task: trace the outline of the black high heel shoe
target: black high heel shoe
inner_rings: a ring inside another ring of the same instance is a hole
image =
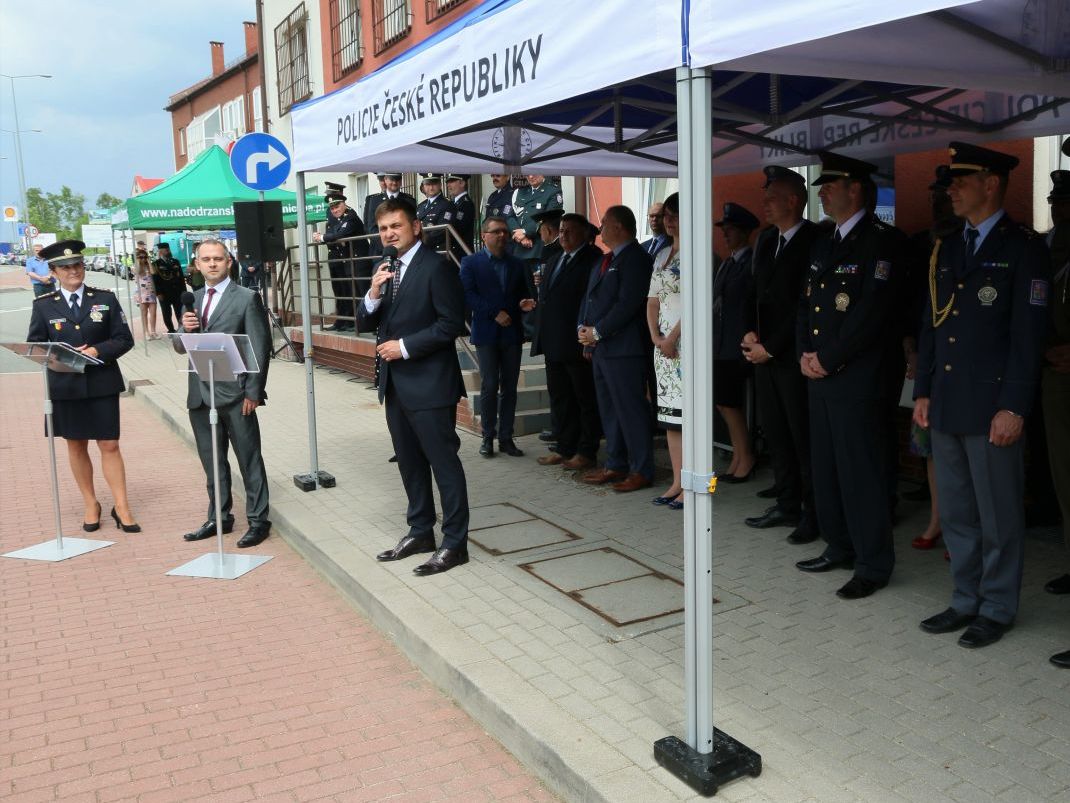
[[[140,533],[141,531],[140,525],[136,523],[128,525],[123,523],[116,511],[114,505],[111,511],[111,516],[119,529],[126,533]]]
[[[743,475],[729,474],[721,475],[717,478],[719,482],[729,484],[737,484],[745,482],[751,479],[755,472],[755,467],[752,466],[751,470],[747,474]]]
[[[98,520],[92,523],[88,522],[83,522],[83,530],[86,532],[94,532],[100,530],[100,520],[102,512],[101,504],[97,501],[97,514]]]

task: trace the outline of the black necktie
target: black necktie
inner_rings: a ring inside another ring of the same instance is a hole
[[[80,313],[79,296],[76,292],[70,296],[70,302],[72,317],[76,319],[78,318]]]
[[[781,234],[778,241],[778,245],[774,256],[777,257],[783,250],[786,246],[787,242],[786,238]]]
[[[977,229],[967,226],[964,231],[965,242],[964,254],[959,276],[964,275],[968,270],[974,256],[977,240],[979,233]]]
[[[839,229],[837,228],[834,234],[834,243],[838,245],[842,242],[842,237]]]
[[[547,283],[548,287],[551,286],[554,280],[566,267],[571,257],[567,252],[551,270],[549,275],[547,278]]]
[[[399,291],[403,267],[400,261],[397,264],[392,282],[391,301],[395,300]]]

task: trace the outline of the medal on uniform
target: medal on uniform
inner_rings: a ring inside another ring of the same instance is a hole
[[[90,314],[90,318],[93,322],[98,323],[102,322],[103,317],[102,313],[98,310],[93,310]]]
[[[55,328],[56,331],[61,331],[62,325],[66,320],[65,318],[58,318],[56,319],[52,319],[48,322]]]
[[[808,282],[805,292],[806,297],[810,298],[811,292],[811,286]]]
[[[977,296],[982,305],[987,306],[991,306],[998,296],[997,290],[992,285],[984,285],[978,292]]]
[[[838,311],[842,312],[846,311],[850,302],[849,294],[841,292],[836,295],[834,299],[835,306]]]

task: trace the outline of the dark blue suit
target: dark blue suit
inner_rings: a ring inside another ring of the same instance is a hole
[[[950,605],[962,614],[978,614],[1006,625],[1014,620],[1018,608],[1024,552],[1024,437],[1009,446],[995,446],[987,440],[993,417],[1002,409],[1024,417],[1029,413],[1037,390],[1047,324],[1049,258],[1043,239],[1004,214],[971,255],[967,254],[964,233],[951,234],[938,247],[934,276],[937,308],[948,312],[934,327],[932,298],[928,299],[922,323],[914,396],[930,399],[929,414],[943,534],[950,553],[954,589]]]
[[[653,477],[652,422],[650,404],[647,398],[647,365],[652,349],[645,314],[653,263],[651,256],[633,239],[612,257],[603,272],[601,262],[596,262],[590,274],[586,296],[580,311],[579,325],[594,326],[599,338],[593,350],[593,369],[598,402],[607,445],[607,469],[639,474],[651,481]]]
[[[471,312],[471,344],[476,347],[481,377],[480,415],[483,437],[507,441],[512,439],[523,338],[523,327],[520,300],[529,297],[523,263],[506,253],[501,259],[494,258],[484,249],[461,260],[460,277],[467,307]],[[504,310],[511,320],[509,325],[501,326],[494,318]]]

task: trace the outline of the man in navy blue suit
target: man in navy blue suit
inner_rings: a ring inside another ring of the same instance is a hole
[[[522,456],[523,452],[513,442],[513,429],[524,333],[521,313],[533,310],[536,302],[529,295],[524,266],[520,260],[508,254],[509,230],[505,217],[489,216],[482,224],[480,233],[485,248],[462,259],[460,273],[467,307],[471,310],[471,344],[476,347],[481,377],[480,414],[483,439],[480,452],[486,459],[494,455],[494,438],[498,437],[500,451],[511,456]]]
[[[590,484],[610,484],[615,491],[628,492],[651,486],[653,478],[652,416],[647,394],[647,365],[652,349],[645,313],[653,262],[651,257],[636,240],[636,220],[633,212],[623,205],[607,208],[602,220],[602,241],[611,250],[591,271],[585,300],[580,311],[578,339],[591,354],[598,404],[606,437],[607,461],[605,467],[585,472],[581,481]]]

